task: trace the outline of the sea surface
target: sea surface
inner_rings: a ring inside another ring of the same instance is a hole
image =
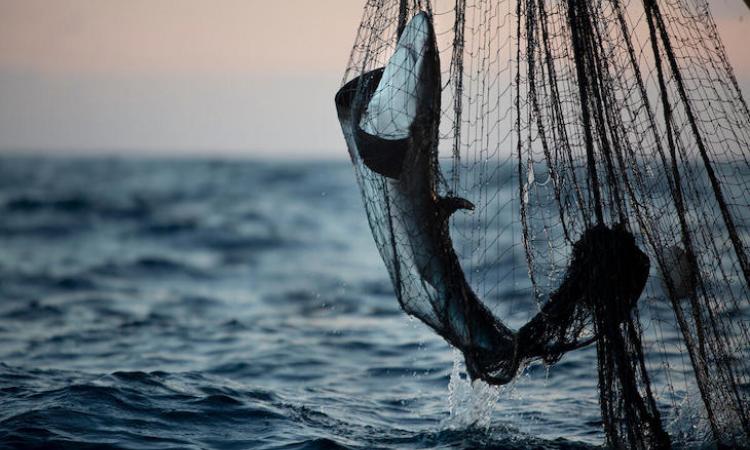
[[[460,358],[439,336],[401,312],[369,230],[353,172],[349,162],[285,162],[5,156],[0,159],[0,448],[127,449],[161,449],[588,448],[603,443],[593,350],[575,352],[550,369],[534,365],[513,384],[499,390],[480,385],[472,387],[461,370]]]

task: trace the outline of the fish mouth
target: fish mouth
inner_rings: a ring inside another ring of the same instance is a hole
[[[362,130],[359,124],[366,108],[373,96],[384,74],[385,66],[366,73],[348,82],[337,92],[335,101],[341,123],[353,131],[355,149],[350,149],[350,155],[355,163],[359,160],[370,170],[382,176],[393,179],[400,179],[404,162],[410,143],[408,138],[394,140],[372,135]]]
[[[340,119],[345,120],[353,132],[358,154],[365,166],[372,171],[387,178],[399,180],[408,154],[426,148],[431,151],[436,143],[432,135],[439,125],[441,92],[440,79],[440,66],[432,22],[427,13],[421,12],[413,17],[400,36],[394,52],[386,66],[366,73],[344,85],[335,97]],[[342,118],[341,114],[343,110],[349,111],[348,116]]]

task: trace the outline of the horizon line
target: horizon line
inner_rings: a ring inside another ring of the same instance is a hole
[[[130,157],[164,159],[210,159],[215,158],[224,159],[263,160],[292,160],[349,161],[348,151],[344,147],[341,151],[329,150],[314,150],[288,149],[268,151],[264,150],[237,148],[224,148],[216,149],[171,147],[157,148],[119,147],[112,146],[91,148],[60,147],[56,148],[34,147],[0,147],[0,157],[69,157],[92,158],[126,158]]]

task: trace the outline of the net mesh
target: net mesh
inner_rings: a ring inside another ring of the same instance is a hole
[[[602,415],[609,445],[616,447],[648,448],[669,446],[664,424],[693,392],[700,399],[714,440],[728,444],[748,444],[750,421],[748,414],[750,266],[747,254],[750,117],[706,1],[607,0],[595,1],[555,0],[368,0],[337,104],[373,234],[404,310],[422,320],[464,352],[471,375],[496,383],[508,382],[524,364],[539,358],[551,364],[564,352],[596,341]],[[388,117],[403,135],[372,141],[378,130],[359,131],[375,115],[372,97],[377,97],[380,117]],[[427,29],[412,25],[417,17],[428,17]]]

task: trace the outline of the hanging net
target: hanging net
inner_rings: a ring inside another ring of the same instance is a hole
[[[504,385],[533,360],[554,364],[564,353],[589,345],[596,347],[600,404],[608,445],[619,448],[669,448],[665,424],[690,396],[699,398],[713,441],[729,445],[750,444],[749,378],[750,264],[747,247],[750,216],[750,116],[705,1],[609,0],[442,0],[368,0],[336,105],[375,241],[390,274],[400,305],[462,351],[471,377]]]

